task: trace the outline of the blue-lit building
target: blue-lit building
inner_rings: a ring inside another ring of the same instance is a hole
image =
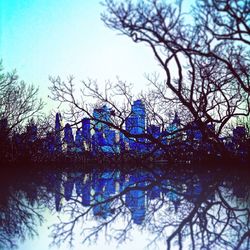
[[[187,137],[187,141],[191,142],[196,141],[196,142],[200,142],[202,139],[203,138],[202,133],[198,127],[198,125],[194,122],[193,122],[188,125],[188,128],[186,132]],[[214,124],[207,124],[207,129],[214,133],[215,132],[215,128]]]
[[[99,152],[110,154],[114,154],[119,152],[119,149],[116,137],[116,131],[112,129],[106,124],[102,122],[100,121],[110,122],[111,122],[111,115],[113,115],[113,111],[105,105],[100,108],[96,109],[94,109],[93,114],[94,120],[93,122],[94,134],[92,137],[92,148],[94,152],[94,153]]]
[[[182,127],[181,121],[176,111],[172,121],[165,130],[154,124],[147,125],[146,118],[146,111],[145,106],[142,100],[137,100],[132,103],[130,115],[125,120],[125,130],[129,133],[123,133],[113,128],[108,123],[112,124],[113,121],[114,111],[106,105],[93,109],[93,118],[82,118],[82,129],[77,129],[74,139],[72,129],[68,123],[65,127],[63,141],[61,134],[62,129],[60,112],[56,114],[54,141],[48,137],[47,141],[51,146],[47,146],[48,152],[62,152],[62,140],[64,145],[67,145],[67,152],[75,152],[82,153],[89,150],[95,156],[101,153],[113,156],[120,153],[126,155],[128,153],[135,156],[152,153],[152,157],[160,158],[165,154],[166,157],[175,157],[174,152],[181,152],[180,158],[185,162],[185,156],[192,157],[197,150],[211,155],[215,154],[214,148],[211,142],[205,139],[210,137],[209,135],[205,138],[196,122],[191,122]],[[245,126],[237,126],[233,131],[233,136],[229,137],[230,145],[225,141],[225,146],[231,151],[237,149],[236,154],[245,154],[247,140],[247,134]],[[149,138],[143,138],[146,134],[151,135],[156,139],[161,140],[161,144],[152,142]],[[207,124],[207,132],[215,133],[215,128],[214,124]],[[225,138],[219,138],[223,141]]]
[[[104,132],[108,130],[109,130],[109,126],[101,121],[102,121],[107,122],[111,122],[111,116],[112,110],[105,105],[100,108],[98,108],[94,109],[93,114],[94,121],[93,122],[93,127],[95,131],[100,131]],[[99,120],[101,120],[100,121],[96,121]]]
[[[236,142],[244,141],[246,138],[246,130],[245,126],[241,125],[238,125],[237,127],[233,129],[233,140]]]
[[[65,126],[64,131],[64,138],[63,140],[65,144],[66,142],[67,148],[67,152],[73,152],[74,150],[74,139],[72,131],[72,129],[69,123],[68,122]]]
[[[233,130],[233,138],[232,142],[234,147],[235,153],[242,156],[243,157],[247,156],[248,153],[249,155],[249,143],[247,147],[247,139],[246,141],[247,136],[247,132],[245,126],[241,125],[239,125],[234,129]]]
[[[122,153],[127,149],[126,144],[126,142],[127,144],[126,139],[123,133],[121,132],[119,132],[119,149],[120,153]]]
[[[152,136],[156,139],[160,138],[161,134],[161,130],[160,126],[154,125],[148,125],[147,130],[147,134],[151,135]],[[147,142],[147,150],[148,152],[154,150],[154,155],[156,156],[160,156],[158,155],[162,154],[162,150],[160,149],[159,149],[155,151],[154,148],[156,145],[157,144],[153,143],[149,140]]]
[[[119,150],[119,146],[117,142],[117,135],[115,130],[109,129],[111,130],[107,130],[104,135],[105,136],[104,141],[104,146],[102,146],[102,152],[107,153],[115,154],[120,152]]]
[[[167,140],[167,144],[173,142],[177,140],[181,140],[182,139],[181,134],[182,133],[177,130],[180,130],[181,126],[181,122],[179,117],[176,111],[175,114],[175,115],[173,120],[167,128],[165,132],[165,134],[164,141],[165,139]]]
[[[28,143],[32,143],[36,141],[37,139],[37,126],[32,122],[27,126],[27,130],[26,134],[27,138],[26,138]]]
[[[91,148],[91,122],[89,118],[83,118],[82,121],[82,133],[84,148],[85,151],[89,151]]]
[[[58,152],[62,152],[62,135],[61,137],[62,131],[62,127],[61,122],[62,120],[61,115],[60,113],[56,113],[55,130],[55,151]]]
[[[160,135],[161,131],[160,126],[153,125],[149,125],[147,128],[147,133],[151,135],[155,138],[158,138]]]
[[[104,133],[100,131],[97,131],[93,134],[92,139],[92,150],[94,154],[102,152],[102,146],[103,148],[106,144],[105,143]]]
[[[48,132],[46,136],[45,143],[45,150],[50,154],[54,153],[55,151],[55,138],[53,133],[52,132]]]
[[[83,140],[82,131],[78,128],[76,132],[75,139],[75,151],[78,153],[82,153],[84,149]]]
[[[145,133],[146,121],[146,117],[145,106],[142,101],[143,100],[135,100],[131,108],[131,112],[130,116],[126,119],[125,123],[126,129],[127,131],[134,135],[138,134],[142,134]]]
[[[126,131],[127,131],[133,135],[140,135],[145,133],[146,123],[146,115],[145,106],[142,101],[143,100],[135,100],[131,108],[131,114],[127,117],[125,121],[125,125]],[[129,144],[130,150],[140,151],[141,152],[145,151],[146,147],[145,146],[145,140],[146,139],[142,138],[136,140],[132,138],[128,140]]]

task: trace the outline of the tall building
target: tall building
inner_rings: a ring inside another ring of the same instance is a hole
[[[203,138],[201,130],[199,129],[197,124],[195,123],[197,122],[193,122],[189,124],[187,128],[188,128],[186,132],[187,137],[187,141],[192,142],[190,141],[195,141],[200,142],[202,139]],[[214,124],[207,124],[207,129],[211,132],[215,133],[215,128]]]
[[[62,120],[61,115],[60,113],[56,113],[55,130],[55,152],[62,152],[62,127],[61,122]]]
[[[67,152],[72,152],[74,149],[74,139],[72,131],[72,129],[69,123],[68,122],[65,126],[64,131],[64,139],[63,139],[67,146]]]
[[[94,109],[93,114],[94,119],[93,126],[93,127],[95,131],[99,131],[106,132],[104,131],[109,130],[109,126],[106,124],[102,122],[101,121],[109,122],[111,121],[111,114],[112,110],[105,105],[100,108],[98,108]],[[96,121],[98,120],[102,120],[100,121]]]
[[[82,121],[82,135],[83,139],[84,149],[85,150],[89,151],[91,148],[91,123],[89,118],[83,118]]]
[[[28,143],[31,143],[36,141],[37,139],[37,126],[33,123],[35,122],[31,122],[27,127],[27,134],[26,132],[27,137],[27,139],[26,137]]]
[[[126,118],[125,123],[125,129],[133,135],[138,135],[143,134],[145,133],[146,121],[146,117],[145,106],[142,101],[143,100],[135,100],[131,108],[131,112],[130,116]],[[130,150],[134,150],[134,152],[136,152],[141,151],[139,152],[145,151],[145,143],[144,145],[145,140],[141,138],[137,140],[131,138],[130,140],[129,138],[129,146]]]
[[[93,134],[92,139],[92,149],[93,153],[103,152],[102,151],[102,147],[104,147],[106,145],[104,135],[104,133],[99,131],[97,131]]]
[[[48,132],[46,136],[45,143],[45,149],[49,154],[53,154],[55,151],[55,137],[53,133],[52,132]]]
[[[118,153],[118,145],[116,141],[117,139],[115,130],[111,129],[109,125],[102,122],[100,121],[109,122],[111,122],[111,115],[113,115],[113,112],[111,108],[109,108],[105,105],[98,109],[94,109],[93,114],[94,119],[93,123],[93,127],[95,132],[93,136],[93,138],[92,145],[95,152],[97,151],[105,153],[109,153],[113,154],[114,153]]]
[[[167,139],[171,141],[171,140],[176,139],[181,139],[181,135],[180,132],[176,132],[180,129],[181,125],[180,119],[176,111],[175,114],[175,115],[173,120],[171,124],[168,126],[166,130],[167,134]]]
[[[83,147],[83,138],[81,130],[78,128],[76,132],[75,139],[76,152],[80,153],[83,152],[84,148]]]
[[[149,125],[147,128],[147,133],[151,135],[155,138],[158,138],[160,135],[160,130],[161,130],[159,126],[153,125]]]
[[[236,142],[244,141],[246,138],[246,130],[245,126],[241,125],[238,125],[237,127],[233,129],[233,140]]]
[[[148,125],[147,128],[147,134],[148,134],[156,139],[158,139],[159,138],[161,134],[161,130],[160,126],[152,125]],[[147,140],[147,145],[146,145],[148,153],[149,151],[153,151],[151,150],[155,151],[153,153],[153,155],[157,156],[157,155],[159,156],[162,152],[160,151],[163,151],[159,148],[156,150],[153,150],[153,149],[158,145],[154,143],[150,140]]]
[[[142,101],[143,100],[135,100],[131,108],[131,113],[129,117],[127,118],[125,122],[126,130],[132,134],[143,134],[145,131],[146,121],[146,117],[145,106]]]

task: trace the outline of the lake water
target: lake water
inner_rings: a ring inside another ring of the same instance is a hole
[[[10,249],[15,247],[20,250],[47,249],[80,249],[177,249],[250,249],[250,178],[247,171],[238,166],[234,168],[221,168],[217,166],[209,168],[202,166],[195,168],[188,166],[151,165],[142,167],[129,166],[121,168],[114,168],[92,166],[87,169],[70,167],[63,169],[30,167],[22,168],[10,168],[1,175],[0,216],[0,249]]]

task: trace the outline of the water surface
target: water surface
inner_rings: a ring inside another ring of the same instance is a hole
[[[52,169],[30,168],[8,169],[1,177],[1,210],[0,249],[10,249],[14,247],[27,250],[32,249],[48,249],[69,249],[69,245],[76,249],[165,249],[250,249],[250,199],[249,195],[250,183],[246,170],[238,168],[203,167],[195,168],[188,166],[182,166],[151,165],[153,166],[114,168],[92,166],[88,169],[82,168]]]

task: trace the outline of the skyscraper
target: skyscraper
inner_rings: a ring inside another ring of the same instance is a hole
[[[131,113],[129,117],[127,118],[125,122],[126,130],[132,134],[142,134],[145,132],[146,120],[145,106],[142,101],[143,100],[135,100],[131,108]]]
[[[100,108],[98,108],[94,109],[93,114],[94,120],[93,124],[95,132],[96,131],[100,131],[104,132],[109,129],[109,126],[101,121],[102,121],[107,122],[111,122],[111,109],[105,105]],[[96,121],[99,120],[101,120],[100,121]]]
[[[83,152],[83,138],[82,133],[79,127],[76,132],[75,139],[76,152],[81,153],[79,152]]]
[[[82,133],[84,148],[84,150],[90,150],[91,148],[91,123],[89,118],[83,118],[82,121]]]
[[[131,108],[131,113],[129,117],[125,120],[125,124],[126,130],[132,134],[133,135],[139,135],[145,133],[146,119],[145,106],[142,101],[143,100],[135,100]],[[145,150],[145,146],[144,144],[145,140],[141,138],[136,141],[134,140],[136,139],[130,139],[129,142],[129,146],[131,150],[140,151],[142,151],[141,152]]]
[[[61,115],[60,113],[56,113],[55,130],[55,152],[62,152],[62,139],[61,141],[62,137],[61,135],[62,133],[62,127],[61,122],[62,120]]]
[[[72,152],[74,149],[74,139],[72,131],[72,129],[69,123],[68,122],[65,126],[64,131],[64,139],[63,139],[64,141],[67,145],[67,152]]]
[[[28,143],[32,143],[36,141],[37,139],[37,127],[33,121],[31,121],[31,122],[27,127],[27,141]]]
[[[181,128],[181,124],[180,119],[176,111],[175,114],[175,115],[173,120],[167,128],[166,131],[166,138],[168,142],[172,142],[172,140],[181,140],[181,133],[177,131]]]

